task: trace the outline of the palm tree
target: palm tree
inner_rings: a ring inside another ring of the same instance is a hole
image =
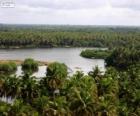
[[[97,65],[94,69],[93,67],[93,71],[91,71],[87,74],[90,74],[88,75],[94,78],[98,77],[96,76],[101,76],[101,72],[102,73],[98,67]]]
[[[100,94],[99,99],[99,112],[101,115],[116,116],[118,115],[117,109],[118,111],[118,106],[119,96],[118,98],[119,92],[119,86],[118,82],[119,84],[118,77],[119,79],[118,72],[115,72],[117,71],[111,68],[107,69],[107,70],[103,76],[100,80],[99,82],[100,84],[100,89],[97,90],[101,92],[99,93],[101,93],[103,94]]]
[[[44,110],[43,115],[46,116],[67,116],[65,115],[70,116],[71,116],[71,113],[68,107],[68,105],[65,97],[54,97],[56,98],[52,100],[54,101],[49,100],[48,102],[48,106],[44,107]]]
[[[79,115],[82,116],[95,116],[97,104],[94,102],[92,96],[88,95],[89,96],[85,95],[80,95],[83,93],[80,93],[75,87],[75,95],[76,95],[72,100],[70,103],[70,108],[72,112],[72,115],[75,116]]]
[[[98,95],[99,97],[102,93],[101,89],[101,85],[100,82],[103,77],[102,72],[98,69],[100,68],[97,67],[93,68],[93,71],[91,71],[87,74],[92,77],[96,84],[98,91],[97,89],[98,93]]]
[[[16,100],[11,107],[10,112],[9,110],[8,115],[13,116],[39,116],[38,112],[33,109],[29,104],[23,104],[25,103],[21,100]]]
[[[69,106],[71,111],[72,111],[73,114],[71,115],[77,116],[75,115],[86,116],[94,116],[96,114],[98,99],[97,93],[97,89],[96,85],[94,81],[91,77],[82,75],[82,74],[79,74],[80,72],[77,73],[77,74],[72,77],[71,78],[71,79],[68,84],[67,95],[68,102],[70,106]],[[79,77],[80,75],[82,76],[80,77]]]
[[[19,83],[20,83],[18,78],[14,75],[12,76],[4,76],[0,78],[0,92],[1,90],[0,96],[3,97],[5,97],[8,101],[9,98],[13,99],[17,97],[19,92],[20,92],[20,90]]]
[[[7,77],[7,81],[5,82],[6,96],[7,98],[11,97],[9,98],[13,99],[18,96],[18,95],[20,92],[20,83],[19,78],[18,78],[15,76],[9,76],[11,77]]]
[[[23,99],[25,102],[30,103],[32,102],[30,101],[34,100],[32,99],[38,97],[40,93],[39,86],[37,82],[37,81],[34,76],[29,76],[31,75],[27,73],[21,77],[20,82],[20,86],[21,90],[19,96],[18,97]]]
[[[65,115],[70,116],[71,113],[70,112],[68,107],[67,102],[65,98],[66,97],[55,97],[55,100],[54,98],[52,102],[51,98],[44,96],[41,97],[34,100],[33,105],[42,116],[67,116]]]
[[[55,96],[55,92],[56,90],[60,90],[63,86],[63,84],[66,78],[68,73],[67,70],[67,66],[64,64],[59,63],[55,62],[50,64],[49,64],[47,68],[47,72],[46,77],[47,75],[46,79],[47,77],[47,82],[50,93],[51,94],[54,96]]]
[[[35,98],[33,101],[32,105],[35,109],[36,107],[37,112],[38,111],[42,116],[45,111],[45,108],[48,107],[49,97],[45,96],[40,96],[42,97]]]
[[[100,96],[99,105],[98,114],[100,114],[102,116],[118,116],[117,107],[114,103],[112,99],[111,100],[111,96],[107,96],[107,94],[105,97],[105,95],[101,97]]]

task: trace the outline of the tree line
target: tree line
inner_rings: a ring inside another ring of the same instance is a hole
[[[6,48],[35,47],[105,47],[112,48],[120,46],[127,47],[140,48],[140,29],[137,27],[105,27],[85,26],[49,26],[41,25],[43,26],[27,25],[0,25],[0,48]]]
[[[100,59],[105,59],[107,66],[111,66],[117,68],[119,70],[125,70],[131,66],[134,65],[134,66],[138,66],[140,63],[140,51],[139,49],[129,48],[120,47],[110,50],[102,50],[88,49],[81,51],[80,56],[87,58],[94,59],[92,58],[96,59],[97,57],[97,59],[102,58]]]

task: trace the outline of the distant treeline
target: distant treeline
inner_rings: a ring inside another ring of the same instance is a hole
[[[58,26],[52,25],[54,26],[48,25],[8,25],[0,24],[0,48],[6,48],[27,47],[105,47],[112,48],[120,46],[127,47],[140,48],[140,28],[138,27],[123,27],[103,26],[71,26],[67,25],[63,26]]]

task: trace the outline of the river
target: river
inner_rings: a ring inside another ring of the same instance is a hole
[[[27,58],[34,58],[36,60],[51,62],[56,61],[63,63],[64,63],[71,69],[73,73],[77,70],[81,70],[85,73],[89,72],[91,70],[96,66],[98,66],[102,72],[103,71],[105,70],[105,64],[103,59],[88,59],[84,58],[79,55],[82,50],[87,49],[85,48],[36,48],[34,49],[1,49],[0,52],[0,60],[23,60]],[[41,77],[45,75],[46,68],[45,66],[41,66],[40,68],[39,66],[39,71],[33,75],[37,76],[41,76]],[[19,66],[18,68],[17,75],[20,75],[21,73],[21,67]],[[94,49],[99,49],[97,48],[91,48]]]

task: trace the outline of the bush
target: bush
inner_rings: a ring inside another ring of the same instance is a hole
[[[32,73],[38,71],[38,62],[37,62],[34,60],[30,58],[26,59],[25,60],[22,64],[22,69],[24,72],[25,74],[27,72]]]
[[[8,74],[11,73],[9,74],[16,72],[17,68],[17,66],[14,62],[10,62],[8,63],[4,63],[0,64],[0,73],[4,74]]]

